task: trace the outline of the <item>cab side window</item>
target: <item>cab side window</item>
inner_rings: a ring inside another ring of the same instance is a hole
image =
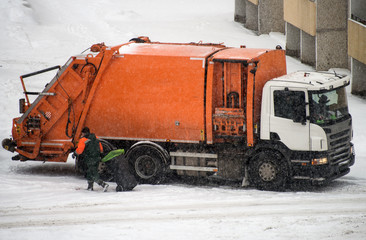
[[[278,117],[295,120],[293,121],[298,122],[299,122],[306,118],[305,95],[306,94],[302,91],[278,90],[274,91],[274,112],[276,117]]]

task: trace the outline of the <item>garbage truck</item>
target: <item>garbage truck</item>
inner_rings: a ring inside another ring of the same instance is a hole
[[[62,66],[57,66],[20,76],[25,98],[19,99],[20,115],[12,120],[12,136],[2,141],[3,148],[17,153],[12,160],[29,161],[67,162],[69,154],[76,148],[83,127],[88,126],[100,139],[106,152],[116,149],[124,149],[129,168],[140,183],[158,183],[171,173],[181,176],[215,178],[237,181],[243,185],[265,190],[275,190],[283,188],[288,183],[300,180],[316,184],[323,184],[347,174],[355,159],[352,137],[352,119],[348,109],[346,87],[350,82],[350,77],[336,73],[303,71],[287,74],[285,51],[279,46],[274,49],[254,49],[243,46],[236,48],[214,43],[175,43],[153,42],[147,37],[137,37],[126,43],[111,47],[101,43],[93,45],[87,52],[73,56]],[[25,80],[51,70],[58,72],[40,93],[27,91]],[[28,96],[33,94],[39,96],[31,103]]]

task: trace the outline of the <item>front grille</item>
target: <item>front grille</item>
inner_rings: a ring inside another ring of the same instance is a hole
[[[343,162],[345,162],[349,160],[351,156],[350,147],[350,143],[346,144],[341,147],[331,150],[330,155],[330,163],[333,165],[339,164]]]
[[[330,161],[331,165],[342,165],[342,163],[346,164],[351,158],[351,127],[347,124],[342,124],[342,126],[337,125],[332,128],[330,133],[326,135],[328,135],[329,144],[330,156]]]
[[[331,141],[330,144],[331,147],[336,146],[337,146],[346,142],[349,142],[350,140],[349,136],[339,139],[335,140],[336,141]]]
[[[349,133],[350,129],[348,129],[346,130],[338,133],[332,134],[330,135],[330,139],[335,139],[345,136],[349,136]]]

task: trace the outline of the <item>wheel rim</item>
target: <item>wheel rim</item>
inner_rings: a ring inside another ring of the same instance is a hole
[[[260,178],[264,181],[269,182],[274,180],[276,176],[277,172],[275,166],[272,164],[267,162],[262,164],[261,164],[258,171],[259,173]]]
[[[141,156],[135,160],[135,169],[138,176],[144,179],[147,179],[152,177],[155,176],[156,173],[158,169],[158,167],[155,161],[152,157],[148,156],[144,155],[146,156]]]

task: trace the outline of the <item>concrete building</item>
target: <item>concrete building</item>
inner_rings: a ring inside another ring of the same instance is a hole
[[[328,70],[331,68],[350,68],[352,71],[352,93],[360,95],[366,96],[366,0],[257,0],[235,0],[235,20],[244,24],[246,28],[253,30],[260,34],[272,32],[281,32],[281,26],[285,26],[286,40],[286,54],[292,56],[299,57],[302,62],[313,66],[318,70]]]
[[[347,29],[348,7],[348,2],[344,0],[284,0],[284,19],[286,23],[286,47],[289,55],[299,56],[302,62],[315,66],[316,70],[327,70],[330,68],[348,68],[347,43]]]
[[[283,17],[283,0],[235,0],[235,21],[243,23],[245,27],[251,30],[255,31],[259,34],[267,34],[271,32],[285,32],[285,23]]]
[[[348,20],[348,53],[351,58],[352,86],[352,93],[357,95],[366,96],[366,0],[350,0],[350,17]]]

